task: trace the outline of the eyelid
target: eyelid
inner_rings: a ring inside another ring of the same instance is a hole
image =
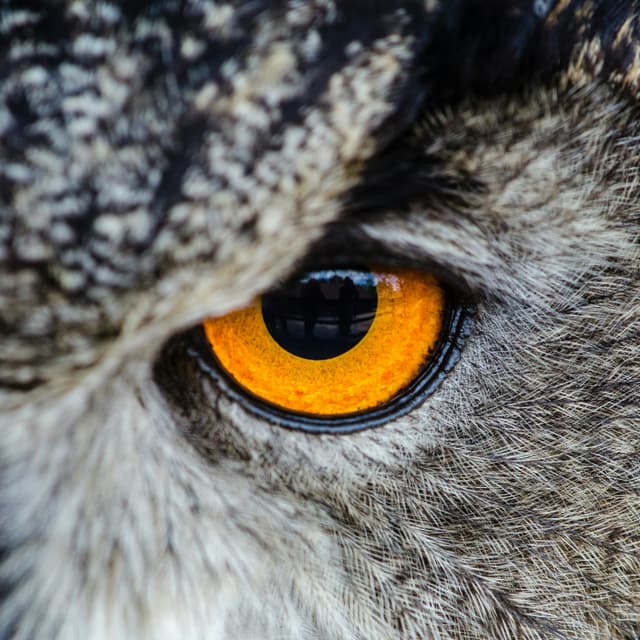
[[[400,247],[393,246],[367,236],[359,230],[357,226],[348,226],[343,224],[329,228],[324,237],[313,246],[305,257],[295,264],[291,271],[293,273],[312,270],[318,266],[328,264],[337,268],[346,267],[354,263],[375,263],[397,268],[415,269],[433,274],[455,294],[462,304],[469,308],[474,308],[477,297],[476,289],[462,274],[452,272],[451,268],[445,265],[434,256],[403,251]],[[286,280],[281,280],[272,286],[277,286]]]

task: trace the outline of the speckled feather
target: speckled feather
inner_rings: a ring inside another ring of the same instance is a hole
[[[631,0],[438,1],[140,2],[0,2],[0,638],[55,638],[476,639],[557,638],[635,640],[640,634],[640,169],[638,3]],[[316,255],[326,261],[337,250],[366,261],[398,258],[442,274],[476,303],[474,329],[455,368],[436,392],[411,413],[379,428],[344,437],[307,435],[266,424],[224,394],[178,347],[175,336],[204,318],[238,308]]]

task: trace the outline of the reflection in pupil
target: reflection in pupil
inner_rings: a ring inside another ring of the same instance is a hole
[[[315,360],[333,358],[353,348],[366,334],[375,316],[377,307],[377,297],[375,279],[371,272],[360,268],[356,269],[321,270],[306,273],[262,298],[262,310],[264,321],[271,335],[282,348],[297,356]]]

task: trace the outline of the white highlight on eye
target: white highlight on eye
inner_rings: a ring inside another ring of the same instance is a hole
[[[541,18],[546,18],[553,4],[553,0],[534,0],[533,5],[533,10],[534,14]]]

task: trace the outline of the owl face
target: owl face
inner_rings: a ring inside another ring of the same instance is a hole
[[[639,363],[640,329],[637,8],[634,2],[352,2],[69,2],[57,9],[9,0],[0,6],[0,416],[0,638],[300,639],[465,638],[637,638],[640,632]]]

